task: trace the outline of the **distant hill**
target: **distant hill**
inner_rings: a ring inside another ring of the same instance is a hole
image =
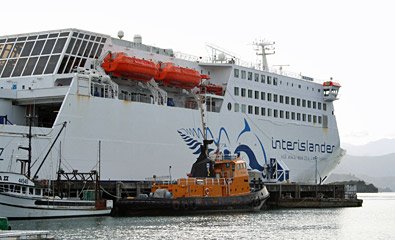
[[[357,181],[350,180],[352,181],[348,181],[334,182],[334,184],[347,184],[356,185],[357,191],[357,192],[362,193],[377,193],[379,189],[372,184],[365,183],[365,181],[359,180],[355,180]]]
[[[366,182],[367,184],[372,183],[376,187],[377,187],[379,192],[392,192],[395,190],[395,186],[393,186],[395,182],[395,177],[378,178],[374,178],[364,175],[358,176],[358,177],[352,174],[343,174],[333,173],[326,179],[325,184],[327,184],[341,182],[362,181]],[[389,187],[392,186],[393,188]]]
[[[334,172],[335,173],[349,174],[350,173],[356,175],[356,176],[361,175],[366,175],[372,177],[384,177],[395,176],[395,153],[381,156],[352,156],[347,154],[341,161],[339,165],[336,168]]]
[[[376,141],[370,142],[364,145],[354,145],[346,143],[342,143],[342,147],[347,150],[347,154],[349,155],[358,156],[376,156],[387,155],[393,153],[395,153],[395,139],[391,139],[385,138],[386,139],[381,139]]]
[[[354,175],[350,173],[348,174],[343,174],[333,173],[326,179],[325,183],[341,182],[344,181],[355,181],[362,180],[362,179],[357,177]]]
[[[347,155],[342,159],[340,163],[335,169],[332,174],[326,181],[326,183],[337,181],[359,180],[363,180],[368,183],[372,183],[381,189],[387,188],[386,191],[390,190],[395,191],[395,153],[379,156],[353,156]]]

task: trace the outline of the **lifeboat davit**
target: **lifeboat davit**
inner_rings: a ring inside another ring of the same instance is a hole
[[[197,86],[201,83],[201,80],[206,78],[206,75],[202,75],[197,71],[193,69],[182,67],[176,66],[172,63],[161,63],[162,66],[160,70],[159,75],[154,79],[162,81],[166,85],[178,87],[186,89],[191,89]]]
[[[123,77],[141,81],[148,81],[150,80],[159,74],[159,69],[157,65],[153,62],[149,60],[142,59],[134,57],[130,57],[125,54],[121,52],[113,54],[109,53],[104,59],[102,66],[106,73],[110,73],[116,77]]]

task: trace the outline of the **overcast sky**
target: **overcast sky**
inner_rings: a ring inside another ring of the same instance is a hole
[[[395,33],[393,26],[395,22],[395,2],[379,0],[373,1],[319,1],[295,0],[283,1],[279,0],[267,1],[216,1],[212,0],[190,1],[185,0],[175,1],[116,1],[93,1],[73,0],[63,1],[25,0],[2,1],[0,35],[6,35],[64,28],[77,28],[116,36],[121,28],[125,33],[124,39],[132,40],[134,34],[142,35],[144,43],[200,56],[207,55],[205,44],[212,43],[234,52],[246,60],[255,60],[252,41],[259,39],[276,41],[276,55],[268,57],[269,65],[289,64],[286,70],[313,77],[320,83],[332,77],[342,85],[340,92],[340,100],[335,102],[335,112],[342,142],[360,144],[383,138],[395,138],[395,81],[394,77]]]

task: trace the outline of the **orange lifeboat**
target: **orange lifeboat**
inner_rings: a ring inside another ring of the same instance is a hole
[[[159,74],[156,78],[156,80],[161,80],[165,84],[187,89],[191,89],[199,85],[200,84],[202,79],[206,78],[205,75],[202,75],[197,71],[193,69],[182,67],[176,66],[172,63],[162,63],[162,67],[160,70]]]
[[[121,52],[113,54],[109,53],[104,59],[102,66],[106,73],[110,73],[116,77],[123,77],[141,81],[148,81],[158,75],[159,71],[158,66],[154,62],[147,60],[134,57],[130,57],[125,54]]]
[[[223,95],[223,87],[219,85],[211,84],[207,84],[209,85],[200,86],[201,93],[202,92],[213,93],[213,94],[221,96]]]

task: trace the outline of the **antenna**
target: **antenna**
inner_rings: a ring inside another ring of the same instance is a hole
[[[225,62],[233,64],[237,63],[238,64],[240,60],[240,58],[236,56],[237,55],[233,53],[220,47],[213,44],[206,44],[206,48],[207,46],[211,52],[211,59],[212,63],[221,62],[219,63]]]
[[[273,45],[276,43],[263,40],[259,40],[261,41],[256,41],[252,44],[256,46],[256,51],[258,56],[262,56],[262,62],[261,64],[262,70],[266,70],[268,69],[268,65],[266,56],[269,55],[275,54],[275,48]]]
[[[288,67],[291,65],[287,64],[280,64],[276,65],[273,65],[273,67],[279,67],[280,74],[282,72],[283,68],[284,67]]]

